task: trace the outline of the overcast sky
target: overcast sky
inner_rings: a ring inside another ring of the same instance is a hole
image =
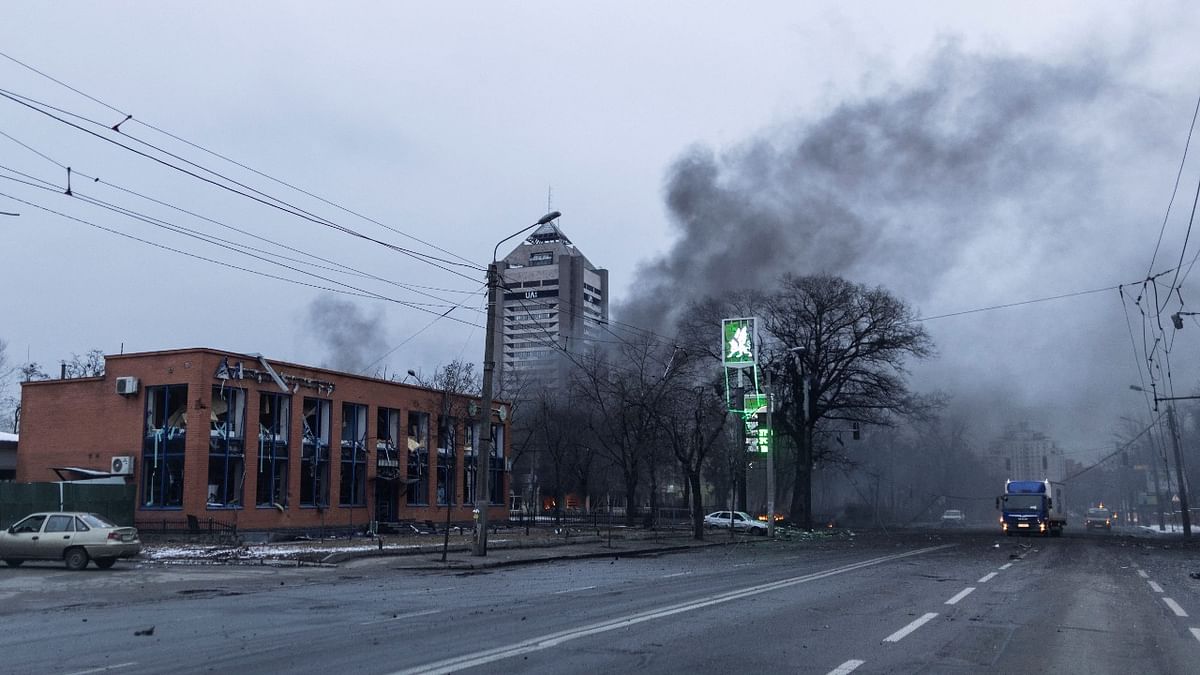
[[[154,3],[5,3],[0,6],[0,52],[74,87],[81,95],[0,56],[0,89],[59,111],[0,100],[0,208],[21,216],[0,218],[0,332],[14,361],[36,360],[52,372],[70,353],[210,346],[305,363],[428,371],[455,358],[482,360],[482,266],[498,241],[553,208],[564,212],[559,225],[594,264],[609,269],[614,307],[632,322],[648,297],[661,292],[678,300],[735,283],[724,263],[759,266],[748,281],[766,283],[780,272],[830,272],[893,291],[927,317],[1129,284],[1136,297],[1151,265],[1200,90],[1199,10],[1194,3],[688,3]],[[913,369],[916,387],[947,391],[983,430],[1024,417],[1081,457],[1110,446],[1115,419],[1148,414],[1128,384],[1142,382],[1135,350],[1144,333],[1137,307],[1110,291],[927,321],[940,356]],[[1153,270],[1178,264],[1200,166],[1189,158]],[[1176,394],[1195,389],[1200,326],[1191,320],[1178,335],[1168,327]],[[232,179],[315,215],[316,223],[220,188],[115,144],[110,139],[217,181]],[[88,204],[88,197],[263,251],[253,258]],[[204,152],[212,151],[333,203],[318,201]],[[1193,310],[1186,281],[1172,312]],[[329,225],[416,252],[415,258]],[[385,300],[330,293],[313,286],[384,296]],[[258,276],[221,263],[300,281],[308,286]],[[99,227],[182,251],[167,251]],[[47,191],[11,179],[56,186]]]

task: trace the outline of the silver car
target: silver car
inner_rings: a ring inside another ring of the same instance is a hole
[[[735,530],[745,531],[751,534],[763,535],[767,533],[768,527],[767,523],[755,519],[747,513],[738,511],[720,511],[711,513],[704,518],[705,526],[711,528],[728,528],[732,526]]]
[[[119,558],[135,557],[140,553],[141,545],[136,529],[132,527],[121,527],[94,513],[72,512],[43,512],[27,516],[0,533],[0,557],[9,567],[16,567],[28,560],[62,560],[70,570],[83,570],[91,560],[100,569],[110,569]]]

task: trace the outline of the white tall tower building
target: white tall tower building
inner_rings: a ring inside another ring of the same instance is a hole
[[[570,362],[562,352],[585,354],[590,342],[600,337],[608,320],[608,270],[595,268],[553,222],[541,226],[500,261],[498,267],[501,287],[502,323],[493,352],[498,355],[496,376],[507,396],[516,394],[516,388],[535,383],[539,386],[555,387],[564,384]]]

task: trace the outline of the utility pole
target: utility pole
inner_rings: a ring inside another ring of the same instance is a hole
[[[1191,535],[1191,526],[1185,470],[1183,464],[1183,458],[1173,403],[1168,401],[1167,411],[1168,421],[1175,458],[1176,471],[1181,511],[1181,519],[1183,527],[1183,538],[1188,539]]]
[[[491,429],[493,409],[493,381],[495,365],[495,342],[497,338],[497,314],[502,306],[497,300],[497,292],[499,285],[499,275],[497,261],[498,250],[500,245],[534,227],[544,225],[561,216],[560,211],[551,211],[532,224],[499,241],[494,247],[493,258],[487,269],[488,307],[485,338],[485,347],[478,442],[480,449],[476,471],[476,502],[475,511],[478,515],[476,538],[474,543],[473,556],[487,556],[487,517],[490,504],[490,459],[494,444]]]
[[[478,515],[476,525],[476,539],[474,543],[473,556],[487,556],[488,510],[490,503],[490,456],[493,451],[492,422],[493,392],[493,380],[495,364],[494,348],[496,324],[496,312],[499,305],[496,296],[499,283],[497,265],[494,259],[489,265],[487,273],[488,305],[483,373],[483,385],[479,427],[477,437],[479,449],[476,471],[476,503],[475,510]]]
[[[1181,521],[1183,528],[1183,539],[1191,539],[1191,525],[1188,501],[1188,490],[1181,446],[1173,401],[1178,400],[1200,399],[1200,396],[1158,397],[1155,389],[1149,392],[1137,385],[1130,385],[1131,390],[1150,394],[1155,404],[1155,411],[1159,402],[1167,402],[1167,408],[1168,426],[1174,452],[1176,469],[1176,476],[1181,509]],[[1168,468],[1168,490],[1170,481]]]

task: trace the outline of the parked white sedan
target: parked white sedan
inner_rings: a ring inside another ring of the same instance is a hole
[[[0,530],[0,557],[9,567],[15,567],[28,560],[62,560],[70,570],[83,570],[91,560],[101,569],[111,568],[119,558],[135,557],[140,553],[141,544],[136,528],[119,526],[96,514],[79,512],[48,512],[29,515],[5,530]]]
[[[765,535],[769,529],[767,523],[755,519],[745,512],[733,511],[719,511],[707,515],[704,520],[706,528],[728,528],[732,525],[735,531],[741,530],[752,534]]]

